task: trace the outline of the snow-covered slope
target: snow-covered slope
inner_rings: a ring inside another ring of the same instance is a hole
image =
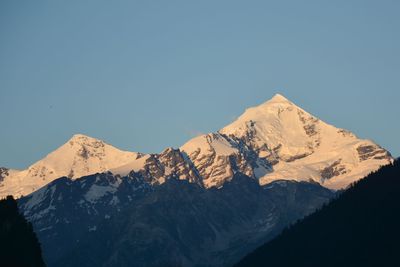
[[[205,187],[209,187],[222,184],[227,180],[231,179],[233,172],[239,171],[259,180],[262,185],[278,179],[289,179],[301,181],[315,181],[329,188],[338,189],[343,188],[393,160],[389,153],[371,141],[359,139],[353,134],[345,130],[336,128],[318,119],[297,106],[281,95],[277,94],[270,100],[256,107],[247,109],[238,119],[215,134],[209,134],[194,138],[180,148],[188,155],[202,175]]]
[[[122,151],[100,140],[80,134],[75,134],[68,142],[49,154],[41,160],[35,163],[25,170],[19,171],[2,168],[0,182],[0,198],[10,194],[17,196],[26,195],[36,190],[57,178],[65,176],[71,179],[79,178],[86,175],[104,172],[112,168],[123,165],[139,157],[139,153]]]

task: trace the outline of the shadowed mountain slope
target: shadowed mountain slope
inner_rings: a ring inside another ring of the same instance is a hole
[[[325,207],[286,230],[275,239],[259,248],[239,262],[235,267],[281,266],[400,266],[400,261],[398,256],[400,235],[400,165],[397,159],[393,165],[385,166],[358,182]]]

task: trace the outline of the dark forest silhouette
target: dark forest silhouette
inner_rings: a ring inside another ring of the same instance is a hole
[[[247,256],[235,266],[239,267],[280,266],[400,266],[399,254],[400,250],[400,165],[398,159],[391,165],[385,166],[354,184],[335,199],[315,213],[290,227],[272,241],[263,245]]]
[[[9,267],[28,267],[45,266],[42,256],[40,245],[30,223],[19,212],[17,203],[12,196],[9,196],[5,199],[0,200],[0,266]]]

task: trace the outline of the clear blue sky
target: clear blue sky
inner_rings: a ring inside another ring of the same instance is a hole
[[[400,155],[399,139],[400,133],[399,113],[400,85],[400,1],[167,1],[5,1],[0,2],[0,166],[23,168],[38,160],[70,138],[75,133],[82,133],[102,139],[122,149],[145,152],[158,152],[168,146],[178,147],[194,135],[218,130],[242,113],[246,107],[260,104],[279,92],[303,108],[324,120],[339,127],[346,128],[365,138],[370,138],[391,151],[396,156]]]

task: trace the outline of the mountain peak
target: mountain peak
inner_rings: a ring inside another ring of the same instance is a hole
[[[102,140],[95,138],[82,134],[75,134],[63,145],[68,147],[73,150],[80,149],[83,147],[86,147],[86,149],[92,148],[93,149],[97,149],[104,146],[109,145]]]
[[[305,116],[315,118],[310,114],[309,114],[282,95],[277,93],[269,100],[257,106],[251,107],[249,108],[233,122],[219,131],[224,134],[230,135],[231,134],[238,135],[246,134],[248,127],[248,123],[252,124],[257,123],[258,125],[262,124],[266,127],[262,127],[262,132],[272,134],[281,132],[282,125],[279,124],[285,123],[289,125],[289,126],[294,123],[298,123],[300,114],[304,114]]]
[[[84,143],[96,141],[98,142],[102,142],[101,140],[82,134],[77,133],[79,134],[74,134],[69,140],[69,142],[73,142]]]
[[[290,102],[287,98],[282,95],[278,93],[277,93],[268,101],[266,102]]]
[[[257,109],[263,109],[261,110],[270,109],[276,109],[276,107],[289,106],[296,106],[295,104],[281,94],[277,93],[272,98],[261,104],[257,106],[248,109],[246,110]]]
[[[74,134],[71,138],[72,139],[87,138],[92,138],[88,136],[83,134],[77,133],[78,134]]]

